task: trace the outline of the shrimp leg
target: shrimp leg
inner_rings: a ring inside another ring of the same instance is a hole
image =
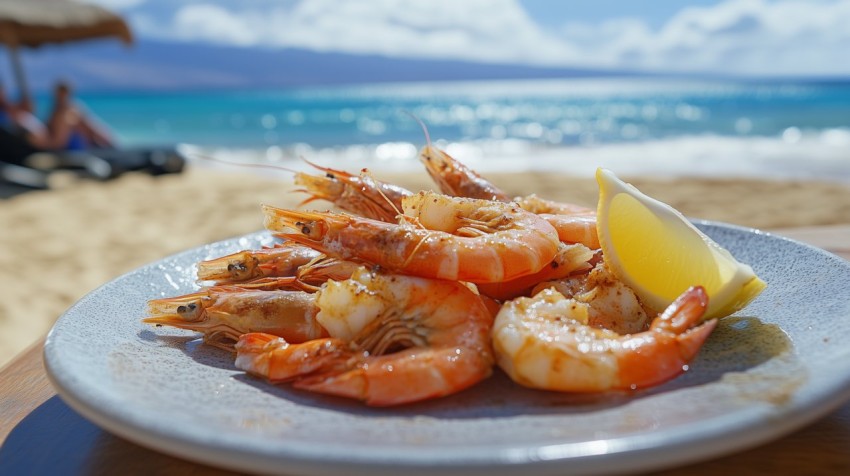
[[[301,205],[320,199],[332,202],[343,210],[365,217],[392,223],[401,212],[401,202],[404,197],[413,195],[413,193],[401,187],[373,179],[364,168],[359,176],[341,170],[337,170],[306,162],[325,174],[321,175],[312,175],[305,173],[297,173],[295,177],[295,184],[304,187],[298,190],[311,196]]]

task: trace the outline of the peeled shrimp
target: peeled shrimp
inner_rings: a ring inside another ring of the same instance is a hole
[[[594,327],[608,329],[623,335],[642,332],[648,329],[653,313],[643,306],[633,290],[611,274],[604,262],[600,260],[590,272],[546,282],[541,282],[532,290],[531,296],[546,288],[553,288],[565,296],[587,306],[587,323]]]
[[[274,382],[292,381],[295,388],[362,400],[371,405],[395,405],[453,394],[481,381],[491,374],[493,362],[490,334],[492,315],[480,297],[462,283],[372,272],[362,268],[348,281],[331,282],[317,293],[318,319],[332,336],[299,344],[261,334],[242,335],[237,344],[236,367]]]
[[[359,260],[378,265],[389,270],[417,276],[480,283],[505,281],[537,272],[549,264],[556,254],[559,241],[555,230],[545,220],[512,204],[483,200],[456,198],[430,192],[421,192],[402,200],[407,223],[391,224],[339,213],[293,211],[264,206],[265,226],[272,231],[297,231],[277,235],[283,238],[302,243],[339,258]]]
[[[500,301],[508,300],[521,296],[531,295],[531,291],[541,283],[549,282],[566,278],[577,273],[585,273],[592,268],[590,261],[594,259],[596,255],[593,251],[581,244],[571,244],[559,243],[557,254],[550,263],[538,272],[507,281],[495,283],[480,283],[476,286],[481,294]]]
[[[541,198],[534,194],[512,199],[517,202],[522,208],[533,213],[539,214],[562,215],[595,215],[595,210],[591,208],[585,207],[575,204],[561,202],[557,202]]]
[[[250,332],[263,332],[286,338],[290,342],[302,342],[327,336],[327,331],[315,320],[318,312],[314,294],[302,291],[245,289],[233,286],[211,288],[187,295],[148,301],[148,312],[150,317],[143,319],[144,323],[175,327],[204,333],[204,343],[220,348],[232,351],[233,345],[241,335]]]
[[[708,299],[703,287],[692,287],[675,300],[665,311],[653,320],[649,330],[637,334],[621,335],[609,330],[587,326],[586,305],[566,298],[555,290],[547,289],[530,298],[519,298],[505,304],[497,315],[493,329],[493,342],[498,365],[516,382],[527,387],[568,392],[598,392],[612,390],[634,390],[659,384],[676,376],[685,370],[715,326],[716,319],[699,324],[707,306]]]
[[[569,215],[547,214],[538,215],[545,220],[556,229],[559,239],[565,243],[580,243],[592,249],[600,249],[600,244],[597,232],[596,219],[596,215]]]
[[[312,175],[304,173],[297,173],[295,177],[295,184],[304,187],[298,191],[307,193],[311,196],[301,205],[320,199],[330,201],[342,209],[357,215],[387,222],[395,222],[397,217],[400,213],[402,199],[414,194],[404,188],[374,179],[363,169],[359,176],[343,171],[320,166],[307,162],[311,165],[324,173],[324,175]]]

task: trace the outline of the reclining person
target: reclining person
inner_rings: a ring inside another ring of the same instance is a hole
[[[8,101],[0,85],[0,166],[8,170],[18,166],[41,170],[46,174],[57,169],[72,169],[98,179],[112,178],[126,171],[145,171],[152,174],[180,173],[183,169],[187,159],[174,147],[117,148],[108,130],[85,112],[84,108],[73,101],[68,83],[60,82],[55,87],[54,105],[46,127],[24,107],[15,107]],[[10,180],[6,174],[0,173],[0,181]]]
[[[40,120],[31,113],[29,109],[13,105],[9,100],[6,94],[2,84],[0,84],[0,127],[9,134],[21,138],[31,147],[35,149],[41,149],[50,148],[52,144],[48,130]]]
[[[61,81],[56,84],[54,91],[54,100],[53,109],[48,121],[49,141],[52,149],[59,150],[109,149],[114,148],[114,141],[106,128],[87,115],[82,107],[76,104],[72,97],[72,90],[68,83]]]

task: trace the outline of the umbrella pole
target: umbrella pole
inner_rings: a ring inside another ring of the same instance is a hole
[[[23,104],[30,104],[30,94],[23,68],[18,48],[16,44],[9,45],[9,48],[11,61],[19,92],[19,102]]]

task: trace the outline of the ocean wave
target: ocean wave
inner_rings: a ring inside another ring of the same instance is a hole
[[[835,128],[808,132],[789,127],[778,137],[740,137],[709,134],[683,136],[637,142],[574,146],[548,146],[516,140],[454,142],[438,141],[434,144],[480,172],[549,171],[591,177],[598,167],[605,167],[625,176],[649,175],[660,177],[737,177],[775,179],[809,179],[850,182],[850,128]],[[284,147],[274,146],[263,149],[209,148],[185,144],[180,149],[196,164],[214,167],[229,167],[221,161],[237,164],[263,164],[269,166],[263,173],[290,174],[285,170],[309,170],[308,165],[302,159],[334,168],[356,171],[364,167],[376,172],[419,172],[423,170],[416,157],[419,145],[407,141],[319,148],[304,144],[296,144]]]

